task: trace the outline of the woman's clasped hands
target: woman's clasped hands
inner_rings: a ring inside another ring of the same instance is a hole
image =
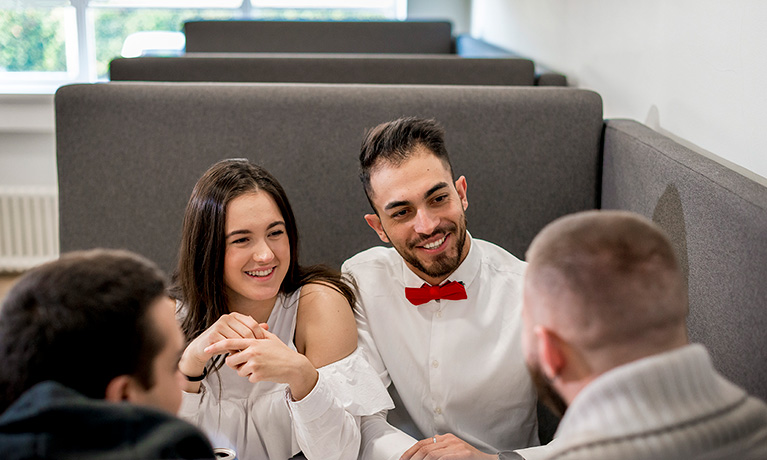
[[[183,354],[199,364],[199,375],[209,359],[215,356],[228,353],[224,363],[252,383],[264,381],[289,384],[293,400],[300,400],[308,394],[317,382],[318,372],[305,356],[291,349],[276,336],[269,331],[266,323],[259,323],[249,316],[234,312],[222,316],[208,329],[191,342]]]

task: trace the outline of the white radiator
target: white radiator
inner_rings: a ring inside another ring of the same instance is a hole
[[[58,194],[55,187],[0,186],[0,272],[20,272],[50,260],[56,259],[59,254],[58,227]]]

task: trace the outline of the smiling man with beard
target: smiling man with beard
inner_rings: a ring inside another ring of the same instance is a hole
[[[688,342],[686,323],[688,304],[686,282],[667,236],[654,224],[641,216],[623,211],[588,211],[560,218],[543,229],[528,249],[523,299],[524,345],[526,360],[543,399],[560,412],[567,408],[551,444],[518,452],[526,459],[632,459],[767,459],[767,406],[718,374],[705,347]]]
[[[444,130],[433,120],[403,118],[376,126],[367,133],[360,154],[362,183],[374,212],[364,217],[383,242],[391,244],[392,248],[377,247],[361,252],[344,263],[343,271],[353,277],[358,287],[358,303],[355,309],[360,345],[387,386],[393,383],[417,428],[419,441],[388,425],[385,413],[363,417],[361,458],[380,459],[438,459],[497,459],[500,453],[538,444],[535,391],[524,363],[521,347],[521,290],[525,263],[492,243],[470,237],[464,212],[468,206],[466,177],[455,179],[444,143]]]

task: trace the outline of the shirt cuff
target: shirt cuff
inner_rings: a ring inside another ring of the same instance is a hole
[[[287,387],[285,395],[288,406],[294,419],[298,423],[305,424],[317,419],[325,413],[333,403],[334,398],[332,392],[325,383],[322,373],[318,373],[319,375],[318,380],[314,387],[309,394],[299,401],[294,401],[289,387]]]
[[[186,418],[194,416],[198,413],[206,389],[205,385],[200,385],[200,390],[196,393],[192,393],[184,391],[182,393],[182,398],[180,407],[178,411],[177,416],[182,418]]]

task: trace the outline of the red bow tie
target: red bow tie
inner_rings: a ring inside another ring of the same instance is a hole
[[[459,300],[467,299],[465,288],[461,282],[453,281],[439,286],[431,286],[425,283],[419,288],[405,288],[405,296],[411,303],[417,306],[436,299]]]

